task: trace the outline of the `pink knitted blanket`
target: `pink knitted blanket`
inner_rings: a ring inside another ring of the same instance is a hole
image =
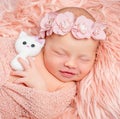
[[[76,89],[76,86],[74,85],[68,88],[65,88],[57,91],[51,92],[43,91],[30,88],[20,85],[11,83],[6,81],[9,79],[9,73],[11,69],[9,65],[9,64],[11,60],[14,56],[15,55],[14,46],[14,40],[12,39],[7,39],[1,38],[0,41],[0,103],[0,110],[1,118],[4,119],[17,119],[25,117],[28,119],[51,119],[56,118],[64,112],[69,106],[74,97]]]

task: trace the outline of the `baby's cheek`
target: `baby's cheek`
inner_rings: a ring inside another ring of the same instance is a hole
[[[87,73],[92,69],[93,65],[93,63],[89,63],[91,64],[81,64],[79,67],[81,71],[81,72],[86,73]]]

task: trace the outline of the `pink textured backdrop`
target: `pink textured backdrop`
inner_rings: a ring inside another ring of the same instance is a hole
[[[11,53],[9,54],[16,52],[13,50],[7,50],[9,49],[13,49],[14,42],[18,35],[21,30],[23,30],[31,34],[38,35],[39,33],[39,21],[43,14],[47,12],[52,11],[68,6],[74,6],[86,8],[97,20],[104,21],[107,23],[108,27],[107,32],[108,37],[106,41],[100,45],[98,52],[98,59],[95,66],[95,69],[92,70],[88,77],[79,83],[78,97],[76,99],[78,106],[78,112],[81,119],[120,119],[120,88],[119,90],[120,82],[120,26],[120,0],[4,0],[0,0],[0,78],[1,82],[9,77],[9,70],[10,72],[9,62],[13,56],[9,56],[6,54]]]

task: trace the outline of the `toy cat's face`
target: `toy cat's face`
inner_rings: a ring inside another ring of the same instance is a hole
[[[45,41],[43,40],[38,41],[36,37],[27,35],[25,32],[21,32],[16,42],[15,47],[17,52],[20,53],[27,54],[29,56],[34,56],[39,53],[44,44]]]

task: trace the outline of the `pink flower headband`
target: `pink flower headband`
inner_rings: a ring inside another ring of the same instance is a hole
[[[42,19],[40,23],[40,36],[41,38],[45,38],[45,36],[49,36],[53,33],[60,35],[64,35],[68,33],[69,32],[71,32],[73,36],[77,39],[85,38],[89,38],[92,37],[93,39],[100,40],[104,40],[106,39],[106,35],[104,31],[104,30],[106,27],[106,25],[101,23],[95,22],[94,22],[90,19],[89,19],[82,15],[80,16],[76,19],[75,18],[73,13],[69,12],[64,12],[66,13],[59,13],[61,14],[53,13],[49,13],[45,14],[45,15]]]

